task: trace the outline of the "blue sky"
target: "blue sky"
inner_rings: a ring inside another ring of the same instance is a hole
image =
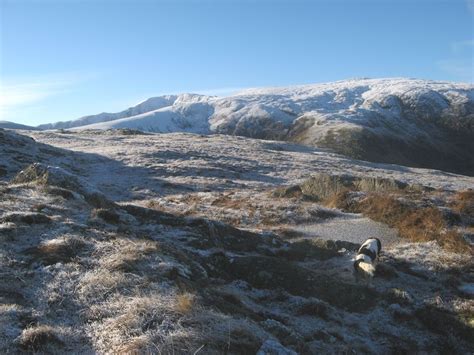
[[[0,119],[33,125],[77,118],[83,115],[122,110],[148,97],[171,93],[188,92],[223,95],[242,88],[323,82],[358,77],[411,77],[441,80],[474,82],[474,0],[396,0],[277,1],[223,0],[219,1],[177,0],[173,1],[129,0],[0,0]]]

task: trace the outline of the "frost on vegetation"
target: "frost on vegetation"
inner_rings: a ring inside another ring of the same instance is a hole
[[[316,226],[335,227],[363,219],[358,215],[320,206],[304,193],[346,188],[346,179],[357,194],[406,192],[405,180],[419,180],[442,188],[444,184],[462,189],[473,179],[438,172],[363,164],[302,146],[236,137],[183,135],[126,135],[111,131],[97,139],[98,133],[44,133],[35,134],[38,139],[59,145],[76,144],[75,149],[86,153],[73,169],[53,155],[39,163],[9,173],[18,173],[14,182],[0,185],[0,342],[0,353],[206,353],[251,354],[427,352],[465,353],[471,346],[472,303],[468,300],[470,260],[463,254],[450,253],[435,242],[407,243],[395,238],[384,246],[375,278],[369,284],[356,282],[351,272],[351,260],[358,246],[354,241],[322,239],[310,231]],[[354,177],[322,178],[302,189],[300,185],[314,172],[350,170]],[[463,194],[447,206],[466,219],[470,212],[470,194]],[[25,223],[36,214],[47,217],[48,223]],[[440,201],[444,193],[453,198],[454,193],[437,190],[434,201]],[[272,191],[283,186],[299,186],[277,194]],[[98,165],[94,154],[98,151],[107,156]],[[407,192],[426,198],[424,188]],[[342,104],[349,94],[336,98]],[[435,324],[447,324],[446,329]]]
[[[60,167],[53,166],[49,166],[39,163],[34,163],[18,173],[12,180],[12,184],[32,184],[56,186],[62,188],[74,191],[83,195],[86,201],[97,207],[108,207],[113,206],[113,203],[106,198],[99,190],[82,178],[67,171]]]

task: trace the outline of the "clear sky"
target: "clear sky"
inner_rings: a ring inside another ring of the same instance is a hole
[[[469,82],[474,81],[474,0],[352,0],[278,1],[222,0],[208,1],[188,0],[162,1],[140,0],[0,0],[0,119],[33,125],[77,118],[83,115],[122,110],[148,97],[171,93],[188,92],[223,95],[241,88],[324,82],[357,77],[406,77]]]

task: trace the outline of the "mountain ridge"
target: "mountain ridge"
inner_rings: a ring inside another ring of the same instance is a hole
[[[66,129],[76,127],[79,125],[87,125],[102,122],[106,122],[136,115],[154,110],[171,105],[173,104],[177,97],[177,95],[164,95],[162,96],[152,97],[145,100],[134,106],[122,111],[113,113],[105,112],[100,113],[100,114],[84,116],[75,120],[66,121],[62,121],[54,123],[43,124],[36,127],[40,129]]]
[[[0,128],[7,129],[26,130],[40,130],[39,128],[27,125],[19,124],[14,122],[2,120],[0,120]]]
[[[474,85],[470,84],[418,79],[394,78],[377,79],[352,79],[326,83],[298,85],[283,87],[249,88],[229,96],[222,97],[193,94],[167,95],[150,98],[124,111],[85,116],[75,120],[38,126],[39,129],[72,129],[76,130],[97,129],[133,129],[157,133],[180,132],[235,135],[264,139],[288,141],[308,146],[324,147],[349,157],[369,161],[437,169],[474,176],[474,158],[470,154],[474,149]]]
[[[106,117],[107,121],[84,125],[84,118],[62,125],[56,124],[55,128],[92,129],[108,129],[127,128],[159,133],[174,132],[186,132],[204,134],[214,133],[245,136],[255,138],[289,141],[309,146],[324,147],[353,158],[371,161],[439,169],[469,175],[474,175],[474,159],[468,154],[474,150],[474,85],[470,84],[416,79],[389,78],[385,79],[353,79],[327,83],[264,88],[247,89],[226,97],[186,94],[177,95],[167,100],[152,98],[146,101],[160,103],[135,107]],[[86,116],[88,121],[98,121],[104,117],[99,116]]]
[[[278,108],[283,108],[277,97],[287,96],[287,101],[303,102],[300,112],[292,112],[296,114],[307,113],[309,108],[313,108],[319,111],[323,110],[334,110],[344,104],[344,99],[351,99],[343,96],[353,89],[355,95],[362,93],[367,94],[368,103],[375,101],[385,94],[390,97],[384,104],[389,106],[395,103],[390,102],[391,95],[403,96],[409,98],[409,92],[414,89],[418,91],[440,89],[445,92],[451,90],[469,92],[469,100],[474,100],[474,86],[470,84],[417,79],[392,78],[380,79],[351,79],[325,83],[274,87],[249,88],[228,96],[222,97],[185,93],[177,95],[168,95],[152,97],[123,111],[115,113],[101,113],[97,115],[90,115],[74,120],[37,126],[42,129],[61,128],[71,128],[118,119],[129,118],[142,114],[178,104],[194,103],[196,97],[200,98],[199,102],[207,101],[211,104],[218,103],[228,103],[228,100],[246,100],[252,103],[267,104],[273,104],[267,99],[277,99]],[[211,130],[217,128],[217,118],[212,116],[213,122]],[[85,124],[86,119],[97,122]],[[336,91],[338,95],[327,96]],[[264,98],[258,102],[257,96]],[[331,106],[331,99],[334,101]],[[293,110],[287,111],[289,114]],[[441,100],[438,104],[442,104]]]

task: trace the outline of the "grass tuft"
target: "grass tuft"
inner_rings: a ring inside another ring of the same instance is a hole
[[[331,175],[320,173],[304,181],[300,186],[302,192],[305,197],[317,201],[323,201],[335,195],[343,194],[350,191],[377,192],[394,192],[403,190],[408,186],[405,183],[392,179],[376,177],[360,177],[349,175]]]
[[[59,262],[63,263],[68,262],[79,254],[85,246],[85,242],[80,239],[76,238],[59,238],[43,243],[38,246],[28,250],[28,254],[35,256],[39,260],[46,265],[50,265],[55,264]]]
[[[6,215],[0,219],[0,222],[4,223],[7,222],[19,223],[34,224],[46,224],[52,221],[50,217],[41,213],[18,213],[14,212]]]
[[[474,216],[474,190],[468,190],[456,193],[450,203],[451,210],[444,208],[443,213],[438,206],[431,202],[426,203],[426,197],[435,196],[432,189],[418,185],[409,185],[393,179],[379,178],[362,178],[348,175],[338,176],[333,176],[326,174],[318,174],[305,181],[301,185],[301,189],[304,196],[309,199],[322,202],[327,207],[340,209],[348,212],[361,213],[374,220],[398,229],[399,236],[413,242],[423,242],[435,240],[447,250],[466,253],[472,251],[472,249],[454,225],[460,221],[460,215]]]
[[[142,240],[138,239],[134,240],[128,239],[119,239],[114,244],[113,249],[109,250],[107,255],[101,259],[101,265],[108,270],[112,271],[133,272],[140,271],[141,266],[146,268],[146,264],[150,262],[149,257],[152,257],[155,253],[159,251],[160,247],[158,243],[154,241]]]
[[[193,309],[195,302],[195,297],[193,294],[187,293],[183,293],[178,295],[177,294],[176,300],[175,309],[178,313],[185,314],[186,314],[190,313]]]
[[[38,325],[24,329],[22,333],[19,338],[19,343],[20,347],[26,350],[36,352],[40,350],[46,350],[51,345],[62,345],[63,341],[59,337],[55,329],[50,326],[46,325]]]
[[[460,233],[455,230],[449,230],[447,222],[439,209],[431,206],[425,207],[416,206],[393,195],[370,194],[353,208],[354,212],[362,213],[372,219],[379,222],[385,223],[392,227],[397,228],[400,236],[413,242],[422,242],[435,240],[442,246],[449,250],[464,252],[469,249],[466,242]]]
[[[459,213],[468,215],[474,218],[474,190],[468,188],[468,190],[457,192],[453,199],[452,204],[453,209]]]

